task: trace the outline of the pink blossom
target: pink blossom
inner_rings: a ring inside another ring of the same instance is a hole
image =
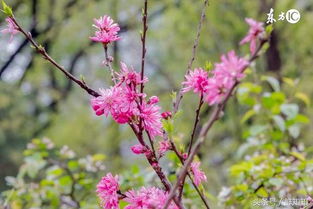
[[[155,136],[159,136],[162,135],[162,125],[161,120],[160,107],[156,105],[148,104],[144,104],[142,105],[141,106],[141,112],[140,117],[142,118],[143,122],[144,128],[150,135],[153,139]]]
[[[159,153],[161,156],[165,154],[165,152],[166,152],[171,149],[171,143],[167,140],[162,140],[164,141],[160,141],[159,144]]]
[[[107,117],[110,113],[115,121],[122,124],[129,122],[131,118],[134,114],[138,114],[137,104],[135,100],[137,96],[135,92],[131,91],[129,88],[125,87],[118,86],[114,86],[109,89],[100,89],[101,96],[91,99],[91,103],[93,110],[97,113],[95,114],[99,116],[104,114]]]
[[[205,101],[206,101],[210,104],[208,105],[212,105],[220,103],[228,91],[235,82],[234,80],[227,77],[224,78],[219,76],[220,77],[214,77],[209,79],[209,83],[208,88],[209,89],[205,95]]]
[[[13,39],[14,35],[15,35],[20,32],[19,31],[18,27],[10,17],[8,17],[5,19],[7,23],[7,28],[6,28],[2,30],[1,29],[1,33],[6,34],[10,34],[10,39],[9,41],[10,43]]]
[[[256,50],[256,46],[257,42],[258,39],[262,38],[262,37],[264,33],[264,29],[263,24],[262,22],[258,22],[254,20],[251,18],[246,18],[245,20],[250,27],[248,34],[242,39],[240,43],[241,45],[250,42],[250,50],[251,54],[254,54]]]
[[[159,102],[159,98],[157,96],[154,96],[150,97],[150,98],[148,102],[148,104],[155,104]]]
[[[118,177],[117,175],[113,177],[114,176],[110,173],[107,174],[107,175],[103,177],[97,185],[97,189],[96,191],[98,195],[98,196],[101,200],[101,206],[105,209],[115,209],[119,208],[118,205],[118,196],[117,192],[119,191]]]
[[[144,78],[145,79],[141,80],[141,75],[135,71],[131,66],[131,68],[127,67],[127,65],[125,63],[121,62],[120,65],[120,73],[117,73],[119,79],[121,83],[125,82],[128,85],[132,84],[136,85],[147,82],[148,80],[148,78],[144,76]]]
[[[148,188],[142,187],[139,191],[131,190],[126,193],[126,197],[124,200],[130,204],[126,206],[125,209],[162,209],[166,200],[168,196],[167,192],[155,187],[150,187]],[[178,207],[173,203],[172,202],[168,208],[171,209],[178,209]]]
[[[194,162],[192,163],[191,163],[190,167],[194,177],[194,182],[198,187],[202,181],[207,181],[207,178],[204,172],[200,170],[200,162]]]
[[[139,144],[132,146],[131,149],[133,152],[133,153],[138,154],[143,154],[147,152],[147,148],[140,144]]]
[[[220,76],[226,78],[224,77],[228,77],[233,78],[238,80],[244,77],[243,69],[248,65],[248,61],[243,58],[236,56],[236,55],[235,51],[231,50],[227,55],[222,55],[221,58],[221,63],[219,63],[215,64],[215,68],[213,72],[215,77],[219,77]]]
[[[187,92],[191,90],[192,90],[196,93],[203,94],[207,91],[208,83],[208,73],[201,68],[197,68],[189,72],[185,77],[186,80],[182,83],[184,87],[182,90],[183,93]]]
[[[117,35],[120,30],[120,28],[116,22],[115,24],[113,20],[110,16],[106,16],[101,17],[98,19],[94,19],[94,23],[96,24],[92,25],[98,30],[95,32],[95,36],[89,38],[93,41],[97,42],[101,42],[104,44],[108,44],[114,41],[116,41],[120,39],[121,38]]]
[[[161,113],[162,118],[166,120],[172,117],[172,113],[170,111],[166,111],[166,112]]]

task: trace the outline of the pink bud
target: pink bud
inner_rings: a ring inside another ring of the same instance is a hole
[[[139,144],[132,146],[131,149],[133,153],[138,154],[143,154],[147,152],[147,148]]]
[[[162,118],[166,120],[172,117],[172,113],[169,111],[165,111],[167,112],[164,112],[161,114]]]
[[[182,156],[185,161],[188,157],[188,154],[187,153],[183,153]]]

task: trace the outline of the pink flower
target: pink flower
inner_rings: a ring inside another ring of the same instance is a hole
[[[163,156],[165,153],[166,152],[171,149],[171,143],[167,140],[162,140],[164,141],[160,141],[159,144],[159,151],[158,149],[160,156]]]
[[[251,54],[254,54],[256,50],[256,44],[258,39],[262,38],[263,35],[265,30],[264,31],[263,23],[259,22],[256,21],[251,18],[246,18],[245,20],[250,26],[250,28],[248,34],[242,39],[240,43],[241,45],[250,42],[250,50]]]
[[[148,104],[155,104],[159,102],[159,98],[157,96],[154,96],[150,97],[150,98],[148,102]]]
[[[140,144],[139,144],[132,146],[131,149],[133,152],[133,153],[138,154],[143,154],[147,152],[147,148]]]
[[[137,105],[135,100],[137,97],[136,93],[132,91],[128,88],[119,86],[115,86],[108,89],[100,89],[101,96],[91,99],[91,103],[93,110],[97,113],[95,114],[99,116],[104,114],[107,117],[110,113],[115,121],[122,124],[129,122],[131,118],[134,114],[138,114],[138,110]]]
[[[124,200],[130,204],[125,207],[125,209],[162,209],[167,198],[168,194],[164,191],[158,188],[154,187],[151,187],[147,188],[143,187],[138,191],[131,190],[126,193],[126,197]],[[173,203],[172,202],[168,208],[171,209],[178,209],[178,207]]]
[[[119,191],[118,177],[117,175],[113,177],[114,176],[110,173],[107,174],[107,175],[103,177],[97,185],[97,189],[96,191],[98,195],[98,196],[101,200],[101,206],[105,209],[115,209],[119,208],[118,205],[118,196],[117,192]]]
[[[219,77],[220,76],[225,78],[226,77],[233,78],[237,80],[238,80],[244,77],[243,69],[248,65],[248,61],[243,58],[239,57],[236,56],[235,51],[231,50],[227,55],[222,55],[221,58],[221,63],[217,63],[213,72],[215,77]]]
[[[209,105],[212,105],[220,103],[228,91],[235,82],[232,78],[231,80],[229,77],[222,78],[224,77],[218,76],[220,77],[214,77],[209,79],[209,85],[208,89],[209,89],[205,95],[205,101],[209,103]]]
[[[141,106],[141,112],[140,117],[142,118],[143,122],[144,128],[150,135],[153,139],[155,136],[159,136],[162,135],[162,125],[161,120],[160,107],[156,105],[148,104],[144,104],[142,105]]]
[[[162,118],[166,120],[172,117],[172,113],[170,111],[166,111],[166,112],[161,113]]]
[[[194,162],[192,163],[191,163],[190,167],[194,177],[194,182],[198,187],[202,181],[207,181],[207,178],[204,172],[200,170],[200,162]]]
[[[12,19],[13,18],[8,17],[5,19],[7,23],[7,28],[6,28],[2,30],[1,29],[1,33],[6,34],[10,34],[10,38],[9,42],[11,42],[13,39],[14,35],[15,35],[20,32],[17,25],[16,25]]]
[[[144,83],[148,81],[148,78],[144,76],[144,78],[145,79],[141,80],[141,75],[138,73],[132,68],[128,68],[126,64],[122,62],[120,64],[120,73],[117,73],[119,79],[121,83],[125,82],[128,85],[132,84],[137,85]]]
[[[106,16],[101,17],[98,19],[94,19],[94,23],[96,23],[93,25],[98,31],[95,32],[95,36],[94,37],[90,37],[91,40],[97,42],[101,42],[104,44],[108,44],[114,41],[116,41],[120,39],[121,38],[117,35],[120,30],[118,24],[114,23],[114,22],[110,16]]]
[[[189,72],[190,73],[185,76],[186,80],[181,84],[185,87],[182,90],[183,93],[187,92],[191,90],[192,90],[196,93],[203,94],[207,91],[208,83],[208,73],[201,68],[197,68]]]

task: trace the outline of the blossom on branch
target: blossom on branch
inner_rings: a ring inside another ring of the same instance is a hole
[[[1,33],[6,34],[10,34],[10,38],[9,42],[11,42],[13,40],[14,36],[15,35],[20,32],[18,27],[10,17],[8,17],[5,19],[7,23],[7,27],[6,28],[1,30]]]
[[[165,153],[166,152],[171,149],[171,142],[170,144],[169,140],[162,140],[164,141],[160,141],[159,144],[159,151],[158,149],[160,156],[163,156]]]
[[[150,187],[148,188],[142,187],[139,191],[131,190],[126,193],[126,197],[124,200],[130,204],[126,206],[125,209],[154,209],[162,209],[164,205],[163,205],[166,201],[168,196],[167,192],[155,187]],[[171,209],[178,209],[178,207],[173,203],[172,202],[168,208]]]
[[[200,170],[200,162],[193,162],[192,164],[191,162],[190,168],[192,173],[194,177],[194,183],[198,186],[200,185],[202,181],[207,181],[207,178],[204,172]]]
[[[97,189],[96,191],[101,201],[101,206],[105,209],[115,209],[119,208],[118,205],[118,194],[119,188],[118,179],[118,175],[114,176],[110,173],[107,174],[107,175],[103,177],[97,185]]]
[[[106,16],[101,17],[98,19],[94,19],[94,23],[93,26],[98,30],[95,32],[95,36],[89,38],[91,39],[91,40],[96,42],[100,42],[106,45],[112,42],[119,40],[120,38],[118,35],[118,31],[120,31],[120,28],[116,22],[115,24],[113,20],[110,16],[104,15]]]
[[[250,27],[248,34],[241,40],[240,44],[242,45],[250,42],[250,50],[251,54],[254,54],[256,50],[256,46],[258,39],[262,38],[265,30],[264,29],[263,24],[262,22],[258,22],[251,18],[246,18],[245,20]]]
[[[186,80],[181,84],[185,87],[182,90],[183,93],[193,90],[195,94],[196,93],[203,94],[207,91],[208,85],[208,73],[201,68],[197,68],[192,71],[191,71],[185,76]]]
[[[148,150],[146,147],[140,144],[138,144],[133,146],[132,145],[131,149],[134,154],[143,154],[147,152]]]
[[[162,127],[160,109],[161,109],[158,105],[152,104],[144,104],[142,105],[141,106],[141,110],[140,117],[143,121],[143,125],[145,130],[149,133],[152,139],[156,136],[161,136],[162,134]]]

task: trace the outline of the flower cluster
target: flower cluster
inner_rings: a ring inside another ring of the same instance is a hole
[[[13,18],[8,17],[7,19],[6,17],[7,27],[7,28],[1,30],[1,33],[6,34],[10,34],[10,41],[9,41],[10,43],[13,39],[14,35],[16,35],[19,31],[20,33],[19,29],[12,19]]]
[[[168,196],[167,192],[155,187],[151,187],[147,188],[143,187],[139,191],[131,190],[127,191],[124,196],[123,194],[124,201],[129,204],[124,209],[146,209],[151,208],[160,209],[164,206],[161,204],[165,202]],[[118,209],[120,190],[119,192],[118,176],[114,176],[110,173],[101,179],[97,186],[97,192],[101,202],[101,206],[105,209]],[[176,209],[178,208],[173,202],[168,209]]]
[[[143,187],[138,191],[131,190],[126,193],[126,196],[125,201],[129,203],[130,204],[125,207],[125,209],[146,209],[150,208],[157,209],[162,209],[164,205],[163,205],[166,201],[168,196],[167,192],[155,187],[151,187],[147,188]],[[173,203],[172,202],[168,208],[171,209],[178,209],[178,207]]]
[[[227,55],[221,55],[221,63],[215,64],[215,68],[209,75],[208,72],[200,68],[196,68],[195,70],[191,71],[185,77],[185,81],[181,84],[185,87],[182,90],[183,93],[193,90],[194,92],[199,94],[204,97],[205,101],[206,101],[211,105],[221,102],[224,96],[232,87],[236,81],[244,77],[243,70],[249,64],[246,60],[237,56],[234,51],[230,51]]]
[[[142,80],[139,73],[138,73],[132,68],[127,67],[127,64],[121,63],[120,73],[117,73],[118,77],[118,81],[117,84],[107,89],[100,89],[101,96],[91,99],[91,104],[93,109],[98,116],[103,115],[107,116],[110,114],[117,123],[122,124],[133,122],[131,123],[136,124],[141,124],[143,128],[147,131],[151,138],[162,134],[162,127],[160,109],[161,109],[157,104],[159,100],[156,96],[151,97],[147,102],[145,99],[145,94],[139,93],[138,86],[143,83],[147,82],[148,80],[145,76]]]
[[[117,192],[119,191],[118,176],[114,176],[110,173],[107,174],[107,175],[103,177],[99,183],[97,185],[97,189],[96,191],[101,201],[101,206],[105,209],[117,209],[118,207],[118,194]]]
[[[119,40],[120,38],[118,35],[118,31],[120,31],[120,28],[116,22],[115,24],[113,20],[110,16],[106,16],[106,15],[102,17],[101,17],[98,19],[94,19],[94,24],[93,26],[98,30],[95,32],[95,36],[89,38],[91,39],[91,40],[96,42],[100,42],[106,45],[112,42]]]

